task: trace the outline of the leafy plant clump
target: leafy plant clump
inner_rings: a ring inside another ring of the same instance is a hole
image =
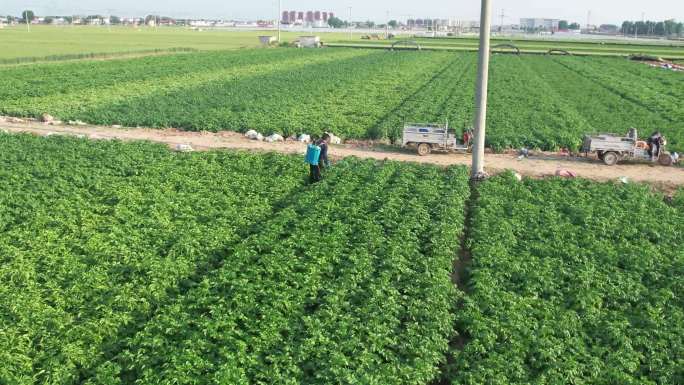
[[[508,174],[480,184],[468,242],[474,259],[470,271],[469,290],[462,307],[456,314],[459,327],[467,336],[468,342],[462,350],[453,350],[449,376],[454,384],[554,384],[558,383],[627,384],[675,384],[683,381],[684,333],[684,288],[681,277],[684,272],[684,257],[682,253],[684,212],[668,205],[645,186],[602,184],[579,180],[527,180],[521,183]]]
[[[274,132],[285,135],[331,131],[344,138],[401,138],[403,125],[408,122],[446,122],[459,129],[472,126],[476,54],[464,52],[428,52],[351,49],[300,50],[284,49],[252,49],[227,52],[209,52],[120,60],[40,64],[0,68],[0,114],[33,117],[48,113],[63,121],[80,120],[96,124],[216,131],[220,130]],[[662,131],[668,138],[670,150],[684,150],[684,113],[680,101],[684,78],[681,73],[658,70],[617,58],[493,55],[491,66],[487,145],[496,150],[525,147],[554,150],[564,147],[577,151],[585,134],[602,132],[625,133],[634,126],[645,136],[656,130]]]
[[[312,186],[306,184],[306,169],[300,157],[226,152],[171,153],[164,147],[145,143],[95,142],[65,138],[0,135],[0,164],[0,256],[0,324],[0,383],[89,384],[180,383],[211,384],[289,383],[314,384],[344,383],[425,384],[436,378],[453,331],[453,303],[460,295],[451,283],[450,274],[462,232],[464,203],[469,194],[467,170],[352,159],[341,161],[326,173],[324,181]]]

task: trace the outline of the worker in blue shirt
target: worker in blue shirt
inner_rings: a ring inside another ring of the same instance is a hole
[[[319,182],[322,178],[322,170],[329,166],[330,163],[328,157],[328,143],[330,140],[329,134],[324,134],[322,138],[314,141],[314,145],[320,147],[320,154],[317,164],[310,164],[310,182],[313,183]]]

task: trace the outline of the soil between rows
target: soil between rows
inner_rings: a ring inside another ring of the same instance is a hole
[[[225,131],[216,133],[210,132],[191,132],[172,129],[128,128],[86,125],[73,126],[67,125],[48,125],[38,122],[13,123],[0,119],[0,129],[15,133],[25,132],[43,136],[59,134],[81,136],[95,140],[119,140],[128,141],[143,140],[167,144],[171,147],[182,145],[189,145],[195,150],[231,149],[305,154],[305,144],[293,141],[270,143],[249,140],[239,133]],[[669,193],[684,185],[684,167],[664,167],[655,165],[636,163],[627,163],[609,167],[593,158],[572,157],[549,153],[542,153],[520,161],[515,154],[486,154],[485,159],[486,169],[491,175],[510,169],[524,176],[538,178],[552,176],[560,169],[570,170],[576,173],[578,177],[600,181],[618,180],[624,177],[630,181],[652,183],[656,189]],[[471,165],[471,154],[446,154],[436,153],[423,157],[407,150],[369,143],[331,146],[330,154],[332,158],[341,158],[353,156],[361,158],[384,159],[408,162],[428,163],[445,166],[452,165]]]

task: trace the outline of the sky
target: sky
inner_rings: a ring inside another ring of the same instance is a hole
[[[184,17],[247,20],[276,18],[278,8],[278,0],[132,0],[0,0],[0,14],[20,15],[23,9],[33,9],[37,15],[96,14],[126,16],[143,16],[147,14],[157,14],[179,18]],[[502,10],[505,24],[518,24],[520,17],[539,17],[564,19],[582,24],[619,24],[625,20],[640,20],[643,14],[646,19],[653,20],[676,19],[684,22],[684,0],[652,0],[648,1],[626,0],[492,0],[493,24],[500,25]],[[390,19],[404,20],[408,18],[456,18],[462,20],[479,20],[480,0],[419,0],[282,0],[284,10],[311,10],[332,11],[344,19],[348,19],[349,7],[352,7],[352,19],[356,21],[372,20],[380,23]]]

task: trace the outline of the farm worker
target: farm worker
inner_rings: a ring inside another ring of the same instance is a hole
[[[467,146],[469,145],[472,138],[472,134],[471,130],[464,130],[463,135],[463,144]]]
[[[648,141],[649,147],[650,145],[649,154],[653,159],[659,157],[660,153],[661,146],[664,140],[662,134],[658,131],[656,131],[649,137]]]
[[[328,155],[327,157],[328,149],[328,142],[330,138],[328,134],[325,134],[320,140],[316,140],[307,146],[306,161],[310,167],[310,183],[314,183],[318,182],[322,179],[321,170],[329,165]]]
[[[317,143],[318,141],[313,137],[312,143],[308,144],[306,153],[305,158],[306,163],[309,165],[310,171],[309,180],[310,178],[310,183],[314,183],[320,181],[321,178],[319,165],[321,150]]]
[[[330,135],[327,132],[316,144],[321,148],[321,153],[319,159],[319,169],[323,169],[330,166],[330,163],[328,157],[328,144],[331,139]]]

